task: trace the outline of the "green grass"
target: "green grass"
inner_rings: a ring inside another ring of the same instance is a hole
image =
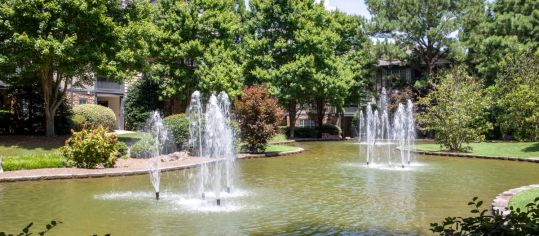
[[[471,154],[483,155],[492,156],[515,157],[539,157],[539,143],[535,142],[485,142],[483,143],[472,143],[468,145],[472,147]],[[439,144],[419,144],[416,146],[417,150],[428,151],[445,151]]]
[[[50,154],[32,155],[21,156],[11,157],[6,157],[2,159],[3,163],[3,168],[5,171],[9,171],[27,169],[54,168],[64,167],[67,166],[67,159],[58,153],[48,153]]]
[[[293,151],[297,149],[297,147],[290,146],[284,145],[275,145],[271,144],[267,146],[266,151],[267,152],[284,152]]]
[[[127,133],[118,135],[118,140],[127,144],[129,147],[135,143],[139,140],[143,138],[145,135],[149,135],[148,133],[142,132],[136,132],[134,133]]]
[[[288,141],[288,140],[285,134],[280,133],[278,134],[277,134],[270,139],[269,142],[270,143],[283,142]]]
[[[533,203],[535,199],[535,198],[539,197],[539,188],[532,188],[518,193],[511,198],[509,202],[509,207],[513,206],[513,209],[520,208],[522,212],[523,211],[526,211],[526,205],[529,203]]]

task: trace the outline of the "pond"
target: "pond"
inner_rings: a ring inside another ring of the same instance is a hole
[[[161,200],[155,201],[148,175],[108,178],[10,183],[0,183],[0,230],[11,232],[22,228],[31,221],[36,223],[36,229],[42,229],[46,222],[55,219],[64,222],[53,230],[50,235],[86,235],[110,233],[114,235],[270,235],[311,234],[320,235],[337,234],[346,235],[369,234],[404,235],[429,234],[429,223],[442,221],[445,216],[468,215],[469,209],[466,203],[475,195],[486,201],[484,206],[489,206],[492,199],[499,193],[508,189],[536,183],[539,178],[539,164],[492,160],[418,156],[414,165],[403,169],[375,169],[365,167],[358,153],[359,145],[349,142],[312,142],[293,144],[305,148],[305,153],[287,157],[241,160],[237,160],[238,187],[225,199],[222,207],[200,207],[186,198],[189,187],[189,175],[197,174],[195,169],[164,173],[161,178]]]

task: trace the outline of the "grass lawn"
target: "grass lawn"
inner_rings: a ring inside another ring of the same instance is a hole
[[[143,138],[145,135],[149,135],[148,133],[142,132],[136,132],[132,133],[118,134],[118,140],[123,142],[127,144],[129,147],[135,143],[139,140]]]
[[[539,197],[539,188],[530,188],[532,189],[525,190],[516,194],[510,199],[509,206],[510,208],[511,206],[515,209],[520,207],[521,211],[525,211],[526,209],[526,204],[534,202],[535,198]]]
[[[278,134],[277,134],[270,139],[269,142],[270,143],[283,142],[288,141],[288,140],[285,134],[280,133]]]
[[[7,171],[25,169],[50,168],[59,167],[63,167],[67,165],[66,159],[61,155],[58,149],[63,145],[67,136],[48,137],[38,136],[25,136],[12,135],[8,136],[0,136],[0,158],[2,158],[3,165],[3,169]]]
[[[472,143],[468,145],[472,147],[472,149],[470,153],[473,154],[493,156],[499,156],[522,157],[539,157],[539,143],[535,142],[485,142],[483,143]],[[439,144],[419,144],[416,146],[417,150],[428,151],[445,151]]]
[[[293,151],[297,149],[297,147],[290,146],[284,145],[275,145],[271,144],[267,146],[266,151],[267,152],[282,152]]]

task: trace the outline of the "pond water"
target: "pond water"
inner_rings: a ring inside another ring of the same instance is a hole
[[[114,235],[291,235],[295,234],[326,235],[336,234],[347,235],[366,234],[407,235],[420,235],[429,234],[429,223],[442,221],[445,216],[468,215],[469,209],[466,203],[475,195],[484,200],[487,207],[497,194],[508,189],[536,183],[539,179],[539,164],[491,160],[418,156],[414,165],[403,169],[374,169],[365,167],[358,153],[358,145],[350,142],[314,142],[293,144],[307,149],[304,153],[288,157],[244,160],[237,160],[238,188],[225,198],[221,207],[204,207],[195,201],[187,199],[188,176],[195,174],[196,169],[164,173],[161,178],[161,200],[155,201],[148,175],[108,178],[10,183],[0,183],[0,231],[14,232],[32,221],[36,223],[35,229],[42,229],[46,222],[55,219],[64,222],[53,230],[50,235],[86,235],[110,233]]]

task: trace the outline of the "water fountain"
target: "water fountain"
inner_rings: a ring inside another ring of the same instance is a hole
[[[364,114],[361,110],[359,114],[358,131],[358,142],[365,147],[366,165],[386,163],[390,167],[394,166],[397,162],[403,169],[406,165],[410,165],[413,158],[412,153],[415,143],[415,121],[413,115],[413,103],[408,99],[406,104],[400,104],[395,112],[392,115],[388,109],[387,92],[383,87],[378,101],[373,98],[367,105]],[[398,149],[398,155],[392,155],[395,144]]]
[[[148,169],[150,177],[151,182],[155,192],[155,196],[157,200],[159,199],[160,175],[160,163],[161,161],[160,156],[166,152],[167,143],[168,139],[168,133],[166,128],[164,127],[162,118],[158,111],[154,111],[151,115],[147,123],[146,130],[152,137],[151,141],[151,145],[150,156],[148,160]]]
[[[192,94],[190,105],[188,109],[189,114],[190,132],[190,137],[189,142],[192,149],[192,153],[200,157],[211,159],[212,163],[206,163],[202,164],[199,175],[198,186],[197,193],[203,200],[212,195],[217,205],[221,205],[221,194],[224,192],[230,193],[233,187],[234,171],[234,161],[236,157],[234,141],[235,141],[234,134],[230,124],[230,104],[228,96],[225,92],[221,92],[218,96],[211,95],[204,111],[201,101],[201,96],[200,92],[196,91]]]

